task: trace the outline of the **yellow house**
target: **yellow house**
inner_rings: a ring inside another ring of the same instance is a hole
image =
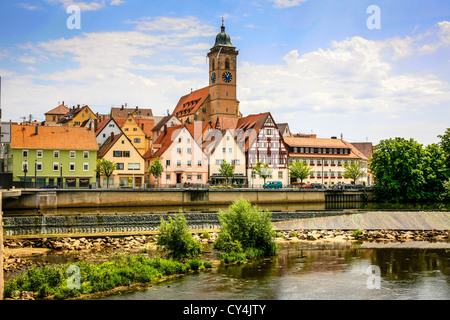
[[[145,132],[145,127],[137,121],[142,119],[136,119],[131,113],[126,119],[121,126],[122,132],[129,138],[131,142],[138,151],[143,156],[150,147],[150,137],[147,136]],[[118,118],[117,121],[122,122]]]
[[[128,187],[139,188],[143,187],[145,166],[144,159],[125,134],[118,134],[111,133],[110,137],[106,140],[100,148],[97,155],[97,159],[105,159],[115,163],[118,165],[111,176],[110,176],[108,181],[107,177],[103,176],[100,177],[100,184],[102,188],[122,187]]]
[[[98,121],[99,120],[97,116],[93,113],[91,109],[87,106],[80,107],[80,105],[79,104],[76,108],[74,107],[70,108],[68,113],[65,114],[58,122],[58,123],[63,125],[64,126],[70,126],[79,127],[83,126],[84,125],[82,124],[91,119],[97,120]]]

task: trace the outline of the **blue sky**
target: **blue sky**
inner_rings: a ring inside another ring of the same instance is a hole
[[[380,140],[398,136],[413,139],[425,144],[438,142],[437,136],[450,126],[450,2],[446,1],[282,0],[225,1],[215,0],[158,1],[142,0],[91,0],[83,1],[61,0],[1,0],[0,5],[0,75],[2,79],[2,98],[3,120],[17,121],[30,114],[37,120],[43,120],[45,112],[57,106],[62,100],[68,105],[87,104],[96,112],[107,113],[110,107],[125,104],[153,109],[155,115],[162,115],[175,107],[179,98],[194,89],[208,86],[206,54],[213,45],[223,17],[232,42],[240,51],[238,58],[238,97],[243,115],[270,111],[277,122],[288,122],[292,132],[315,133],[320,137],[340,136],[349,141],[371,141],[376,144]],[[81,10],[81,29],[67,29],[67,7],[76,4]],[[366,23],[370,16],[366,8],[374,4],[380,8],[380,29],[369,29]]]

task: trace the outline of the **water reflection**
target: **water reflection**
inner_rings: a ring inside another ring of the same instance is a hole
[[[446,248],[440,249],[426,249],[372,248],[354,247],[350,245],[324,244],[297,244],[284,244],[276,258],[263,260],[244,265],[223,266],[214,271],[181,277],[154,286],[145,291],[113,296],[107,299],[230,299],[279,299],[283,300],[314,299],[450,299],[449,280],[450,243],[445,244]],[[369,289],[367,283],[370,275],[366,272],[370,266],[378,266],[381,272],[380,289]]]

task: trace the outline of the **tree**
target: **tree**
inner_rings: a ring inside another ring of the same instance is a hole
[[[234,176],[234,167],[230,164],[223,160],[223,161],[220,166],[219,170],[220,174],[226,178],[226,184],[228,184],[228,179]]]
[[[227,252],[234,251],[241,251],[254,249],[260,251],[262,256],[271,256],[276,254],[277,246],[273,239],[275,235],[271,221],[271,214],[268,210],[263,211],[258,207],[253,205],[246,200],[241,198],[231,204],[226,212],[219,212],[219,220],[221,227],[221,231],[214,245],[216,249]]]
[[[450,128],[447,128],[444,134],[437,137],[441,139],[440,143],[439,143],[443,150],[444,150],[446,158],[446,166],[448,171],[450,171]],[[448,172],[447,173],[450,177],[450,172]]]
[[[256,165],[253,167],[253,171],[255,171],[260,177],[264,179],[264,184],[266,183],[266,179],[272,174],[273,170],[269,168],[268,164],[262,164],[259,160]]]
[[[173,220],[169,215],[167,223],[162,217],[159,229],[161,233],[157,241],[157,245],[164,246],[168,250],[173,257],[182,258],[194,256],[199,254],[202,252],[200,243],[194,239],[187,226],[187,222],[182,210],[178,213]]]
[[[444,149],[438,144],[429,144],[424,150],[423,164],[422,168],[425,181],[423,200],[427,200],[431,201],[436,200],[441,200],[444,196],[444,183],[448,178],[448,167],[446,166],[447,158]]]
[[[96,171],[107,178],[107,188],[109,188],[109,179],[117,167],[117,164],[111,161],[104,159],[98,159],[97,162],[97,167]]]
[[[290,177],[296,179],[300,179],[301,183],[302,186],[303,184],[303,180],[308,178],[311,174],[313,170],[310,166],[302,161],[297,161],[299,162],[294,162],[288,166],[288,168],[290,172]]]
[[[148,170],[149,170],[149,173],[153,175],[155,177],[157,185],[159,183],[158,178],[162,173],[164,170],[164,168],[159,158],[156,158],[151,164],[151,165]]]
[[[344,178],[349,179],[353,179],[353,184],[356,184],[356,180],[366,174],[366,171],[362,168],[360,163],[359,162],[356,162],[352,163],[348,163],[344,165],[345,171],[343,175]]]
[[[374,176],[375,182],[374,191],[377,199],[385,201],[406,202],[423,200],[424,187],[426,183],[423,172],[423,163],[424,151],[421,144],[412,139],[408,140],[401,138],[382,140],[375,148],[370,164],[370,169]]]

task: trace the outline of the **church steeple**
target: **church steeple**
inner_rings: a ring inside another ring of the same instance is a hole
[[[209,116],[211,121],[215,122],[218,117],[239,117],[239,102],[236,95],[237,73],[237,60],[238,52],[231,42],[230,36],[225,31],[224,19],[222,18],[221,32],[217,34],[215,43],[208,54],[210,68],[209,69],[210,81],[209,79],[210,105],[208,109]]]
[[[221,46],[234,47],[231,42],[230,36],[225,32],[225,29],[224,20],[222,16],[222,22],[221,31],[216,37],[216,39],[214,47]]]

